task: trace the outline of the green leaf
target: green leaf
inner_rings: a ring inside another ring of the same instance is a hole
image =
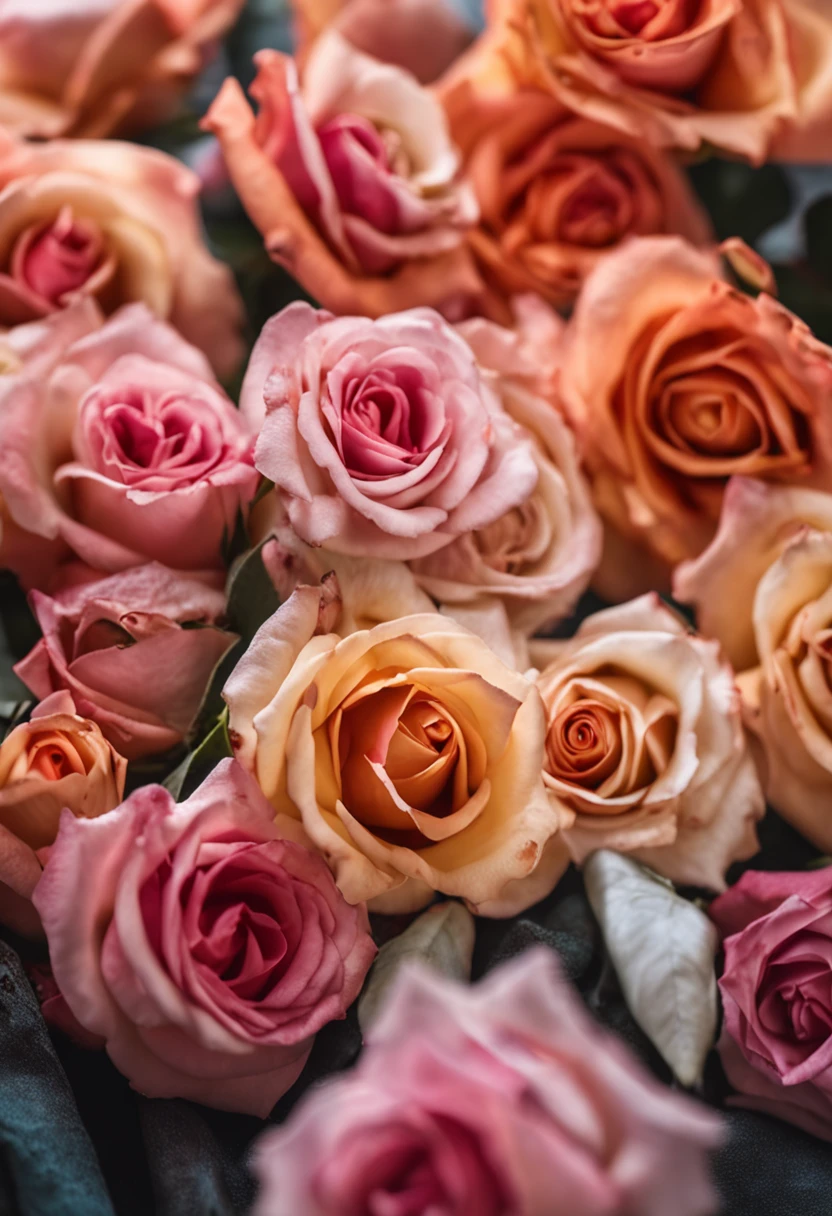
[[[262,549],[265,541],[238,557],[230,571],[226,587],[227,599],[227,615],[230,628],[239,635],[246,648],[259,628],[280,606],[280,599],[262,561]]]
[[[165,779],[164,784],[176,801],[183,801],[197,788],[222,759],[234,756],[227,729],[227,713],[223,713],[213,728],[196,748],[188,754],[178,767]]]

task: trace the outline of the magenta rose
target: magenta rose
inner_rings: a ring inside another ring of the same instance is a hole
[[[48,370],[40,365],[6,378],[0,390],[0,492],[15,526],[38,537],[57,539],[97,571],[112,572],[153,559],[174,568],[196,570],[223,566],[222,543],[254,494],[258,476],[251,463],[251,441],[238,413],[215,380],[204,356],[141,305],[129,306],[59,353]],[[21,579],[32,585],[24,558]]]
[[[267,323],[254,349],[241,396],[241,411],[252,426],[261,425],[254,463],[274,483],[294,529],[305,542],[343,553],[389,558],[415,558],[437,550],[457,536],[493,522],[529,497],[539,477],[530,439],[505,412],[495,392],[480,375],[471,349],[436,312],[423,308],[376,319],[337,317],[295,302]]]
[[[225,760],[190,798],[178,805],[162,786],[143,786],[114,811],[96,820],[78,820],[66,813],[34,900],[46,930],[55,979],[73,1015],[87,1032],[104,1037],[109,1056],[137,1090],[151,1097],[183,1097],[215,1107],[264,1117],[301,1072],[316,1033],[327,1022],[342,1017],[357,995],[375,953],[364,908],[345,904],[323,860],[307,848],[297,824],[274,820],[274,812],[253,781],[234,760]]]
[[[718,1048],[727,1078],[740,1095],[731,1102],[777,1116],[832,1142],[832,867],[808,872],[745,872],[740,881],[711,904],[710,914],[725,938],[725,964],[720,983],[725,1021]]]
[[[63,688],[71,693],[78,713],[97,722],[106,738],[129,760],[164,751],[181,742],[194,721],[213,669],[237,638],[215,624],[225,611],[225,595],[192,577],[180,575],[153,563],[98,581],[60,591],[53,598],[34,590],[30,601],[44,636],[14,670],[39,700]]]
[[[475,987],[464,987],[423,968],[410,966],[400,973],[354,1071],[308,1094],[284,1125],[261,1138],[255,1165],[262,1185],[254,1216],[575,1216],[706,1216],[717,1208],[707,1174],[706,1151],[721,1138],[717,1116],[655,1083],[617,1041],[592,1023],[563,980],[553,953],[540,947],[503,966]]]

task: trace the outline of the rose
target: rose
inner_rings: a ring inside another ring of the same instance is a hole
[[[568,112],[543,89],[517,88],[507,96],[491,99],[464,77],[460,88],[445,99],[454,136],[464,153],[466,172],[477,196],[482,219],[469,238],[487,282],[504,298],[519,292],[537,292],[557,307],[571,305],[588,273],[627,236],[677,232],[698,246],[710,240],[710,225],[681,171],[669,157],[640,139]]]
[[[531,79],[548,89],[561,104],[583,116],[608,123],[655,146],[674,146],[693,150],[706,142],[759,163],[771,154],[814,160],[824,151],[832,105],[828,69],[832,59],[832,29],[825,9],[815,0],[714,0],[706,5],[682,0],[653,0],[641,5],[618,0],[496,0],[492,32],[464,70],[487,79],[503,71],[506,59],[519,79]]]
[[[262,1184],[254,1216],[360,1216],[433,1212],[449,1216],[640,1216],[664,1216],[672,1208],[684,1216],[706,1216],[717,1204],[707,1173],[706,1152],[721,1139],[717,1115],[658,1085],[616,1039],[593,1023],[566,984],[553,953],[538,946],[468,989],[413,963],[400,973],[355,1069],[306,1095],[283,1125],[264,1134],[255,1151],[255,1168]]]
[[[141,301],[206,353],[221,375],[234,372],[242,354],[239,330],[243,313],[229,269],[210,256],[204,244],[196,204],[199,181],[182,164],[161,152],[125,143],[89,141],[53,141],[34,145],[0,135],[0,325],[6,327],[49,314],[79,296],[91,295],[107,314],[126,302]]]
[[[516,298],[517,328],[511,332],[484,320],[472,320],[457,327],[472,348],[484,379],[499,397],[507,414],[535,439],[532,449],[539,481],[528,497],[482,528],[464,534],[435,553],[410,563],[418,582],[453,615],[494,598],[501,604],[511,628],[523,636],[563,618],[572,610],[600,559],[601,529],[579,466],[573,436],[552,405],[553,386],[544,369],[556,365],[561,331],[560,321],[535,297]]]
[[[168,749],[180,743],[192,725],[214,668],[237,638],[215,625],[225,608],[224,594],[209,588],[195,578],[176,574],[154,563],[91,583],[65,589],[52,598],[34,590],[30,601],[44,636],[14,669],[37,698],[63,689],[70,692],[80,713],[96,722],[120,753],[132,760]]]
[[[79,715],[69,693],[56,692],[35,708],[29,721],[17,724],[0,744],[0,920],[18,930],[32,932],[39,925],[29,900],[41,870],[35,851],[54,842],[62,809],[67,808],[73,815],[92,818],[111,810],[122,800],[127,763],[106,740],[96,724]]]
[[[256,120],[236,79],[228,78],[206,117],[204,125],[218,136],[232,182],[272,257],[284,265],[316,299],[337,313],[365,313],[374,317],[413,304],[435,305],[454,317],[469,310],[481,287],[464,244],[464,233],[478,218],[471,188],[458,180],[459,157],[451,142],[441,104],[407,72],[364,55],[332,29],[314,43],[299,84],[293,60],[272,50],[257,54],[258,75],[250,91],[261,105]]]
[[[764,292],[752,300],[721,279],[715,259],[674,239],[657,237],[634,241],[606,258],[588,280],[570,324],[559,384],[564,405],[583,442],[596,504],[609,526],[609,547],[605,558],[607,589],[616,598],[659,578],[649,561],[665,569],[702,551],[714,535],[727,479],[735,473],[788,483],[831,486],[832,431],[824,405],[832,389],[832,351],[813,338],[807,327]]]
[[[426,309],[391,315],[374,322],[357,317],[337,318],[295,302],[266,324],[255,346],[241,396],[241,412],[253,427],[262,424],[255,451],[255,465],[275,485],[294,529],[305,542],[349,554],[396,558],[418,557],[435,550],[462,533],[485,526],[528,497],[538,477],[530,443],[502,410],[498,399],[479,374],[470,349],[438,315]]]
[[[67,348],[48,372],[41,368],[6,378],[0,390],[0,491],[12,520],[26,532],[61,542],[97,571],[114,571],[155,559],[179,569],[222,568],[222,547],[254,493],[258,479],[250,455],[251,441],[237,412],[213,378],[203,356],[139,304],[120,311],[97,331]],[[20,575],[31,586],[24,557]]]
[[[717,1046],[727,1078],[741,1096],[729,1098],[729,1102],[778,1116],[826,1140],[832,1140],[832,941],[829,934],[832,909],[832,869],[815,871],[794,873],[749,871],[710,906],[710,914],[724,936],[725,965],[719,984],[724,1012],[723,1032]]]
[[[322,609],[321,589],[302,585],[261,628],[224,687],[234,751],[278,811],[302,820],[306,833],[328,860],[344,897],[351,903],[384,896],[378,910],[407,910],[425,906],[435,890],[462,897],[484,914],[511,915],[549,892],[567,864],[558,838],[559,810],[547,804],[541,775],[544,722],[540,699],[533,685],[499,661],[484,643],[455,622],[435,613],[404,617],[342,639],[335,633],[314,637]]]
[[[598,847],[626,851],[675,882],[723,890],[725,871],[732,862],[750,857],[758,848],[754,822],[763,815],[764,802],[742,731],[739,697],[731,669],[721,661],[717,643],[689,634],[680,620],[653,594],[587,618],[570,642],[533,644],[532,657],[554,656],[537,679],[547,715],[545,778],[551,797],[571,812],[575,822],[564,831],[564,840],[578,865]]]
[[[359,990],[375,953],[364,909],[351,908],[341,898],[324,863],[307,848],[296,823],[274,823],[272,809],[236,762],[223,760],[192,796],[178,806],[161,786],[142,786],[116,810],[98,820],[77,820],[65,814],[49,861],[33,898],[46,930],[55,979],[71,1011],[86,1030],[105,1038],[108,1054],[137,1090],[149,1096],[189,1098],[218,1108],[265,1116],[300,1073],[318,1029],[333,1019],[343,1017]]]
[[[242,7],[242,0],[50,0],[47,6],[27,0],[4,0],[0,14],[0,73],[4,82],[0,95],[0,124],[22,136],[50,139],[63,134],[105,136],[115,128],[134,129],[159,123],[171,114],[192,77],[199,72],[216,39],[229,28]]]
[[[354,47],[379,60],[406,68],[423,84],[435,81],[472,41],[472,31],[462,20],[449,0],[291,0],[299,35],[296,41],[295,57],[303,61],[316,39],[332,24]]]

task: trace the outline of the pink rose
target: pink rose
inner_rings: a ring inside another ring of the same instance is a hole
[[[272,257],[286,267],[316,299],[339,314],[358,312],[376,316],[415,304],[430,304],[455,317],[470,310],[481,285],[464,245],[465,232],[477,220],[477,205],[470,187],[459,180],[460,157],[452,143],[442,105],[407,72],[363,54],[332,29],[314,43],[299,80],[293,59],[273,51],[261,50],[255,58],[259,71],[250,91],[261,107],[255,120],[237,80],[227,79],[204,123],[218,136],[232,181]]]
[[[719,985],[723,1000],[724,1024],[718,1048],[727,1077],[740,1096],[729,1101],[783,1118],[824,1139],[832,1140],[832,868],[809,872],[746,872],[735,886],[714,901],[709,912],[725,938],[725,966]]]
[[[255,492],[258,477],[251,463],[251,441],[238,413],[214,379],[203,355],[140,305],[132,305],[55,356],[52,367],[23,370],[0,385],[0,491],[11,519],[25,531],[63,544],[94,569],[110,573],[154,559],[179,570],[219,569],[223,567],[222,545]],[[33,585],[24,553],[18,571],[24,584]]]
[[[219,374],[232,374],[240,360],[242,307],[230,270],[210,255],[204,244],[197,204],[199,180],[176,159],[156,150],[113,141],[51,141],[39,144],[25,143],[0,134],[0,325],[6,327],[53,313],[80,296],[91,296],[107,314],[130,302],[142,302],[206,353]]]
[[[241,396],[241,411],[253,426],[263,421],[255,453],[256,467],[275,484],[293,527],[304,541],[345,553],[392,558],[418,557],[434,551],[458,535],[489,524],[529,496],[539,477],[529,441],[501,408],[500,401],[480,375],[470,349],[435,312],[420,309],[375,320],[353,317],[337,318],[295,302],[267,323],[254,349]]]
[[[150,564],[89,584],[65,589],[52,598],[34,590],[30,599],[44,636],[14,670],[35,695],[41,699],[63,688],[71,693],[79,713],[94,720],[121,754],[131,760],[170,749],[182,741],[192,724],[215,666],[236,639],[215,625],[225,608],[224,595],[193,578]]]
[[[62,134],[104,136],[115,128],[136,129],[162,121],[174,112],[183,92],[209,56],[218,38],[229,28],[243,6],[243,0],[1,0],[0,15],[0,124],[9,130],[28,137],[50,139]]]
[[[301,1073],[317,1029],[344,1015],[360,989],[375,952],[363,908],[350,908],[339,895],[325,863],[308,849],[294,824],[273,823],[273,810],[237,763],[226,759],[188,800],[178,806],[161,786],[143,786],[113,812],[97,820],[76,820],[67,814],[34,898],[47,934],[54,977],[70,1009],[85,1030],[103,1037],[112,1060],[138,1091],[152,1097],[183,1097],[222,1109],[264,1116]]]
[[[401,972],[355,1070],[307,1095],[284,1125],[262,1136],[254,1163],[262,1185],[254,1216],[411,1216],[429,1212],[444,1216],[576,1216],[706,1216],[716,1210],[716,1199],[707,1175],[706,1152],[721,1139],[717,1116],[655,1083],[613,1037],[592,1023],[564,980],[553,954],[539,947],[495,971],[472,989],[455,984],[419,966]]]

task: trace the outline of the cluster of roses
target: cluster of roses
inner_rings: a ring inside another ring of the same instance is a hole
[[[102,1044],[138,1090],[264,1115],[300,1075],[316,1032],[355,1001],[375,955],[366,911],[416,913],[442,892],[487,917],[524,911],[599,848],[625,852],[673,883],[723,893],[729,865],[753,856],[765,799],[821,850],[832,843],[832,351],[772,298],[767,267],[737,240],[718,249],[672,150],[710,143],[752,159],[819,154],[832,138],[832,20],[817,0],[502,0],[470,50],[459,21],[429,0],[299,1],[299,56],[260,52],[251,108],[232,78],[207,113],[231,179],[268,249],[331,312],[295,302],[267,323],[252,350],[236,408],[217,380],[241,362],[241,307],[230,273],[202,245],[193,174],[159,151],[85,137],[155,118],[241,8],[237,0],[115,0],[107,6],[55,5],[51,63],[36,22],[0,11],[0,46],[10,44],[0,96],[0,560],[25,587],[43,637],[15,669],[39,704],[0,744],[0,917],[21,934],[47,934],[61,1021]],[[356,1071],[311,1100],[262,1148],[263,1212],[550,1216],[555,1187],[565,1212],[661,1216],[684,1195],[684,1216],[710,1211],[703,1152],[718,1136],[713,1117],[653,1085],[575,1009],[546,956],[534,955],[470,992],[414,972],[396,989]],[[712,906],[726,939],[722,1056],[731,1081],[752,1101],[832,1138],[832,879],[822,871],[746,877]],[[168,771],[194,742],[205,692],[219,677],[226,708],[216,727],[231,752],[183,802],[141,778],[148,757]],[[227,616],[227,567],[241,528],[282,602],[239,656]],[[569,641],[535,637],[568,617],[590,582],[615,606],[588,617]],[[655,593],[696,606],[697,635]],[[719,256],[760,292],[744,294]]]

